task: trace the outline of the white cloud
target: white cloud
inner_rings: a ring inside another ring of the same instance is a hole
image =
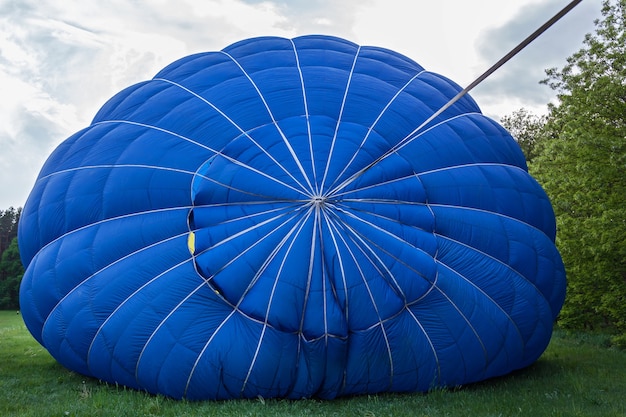
[[[381,46],[403,53],[429,69],[449,77],[465,86],[511,48],[511,43],[521,39],[550,16],[544,14],[558,6],[561,0],[505,2],[494,0],[475,2],[460,0],[441,0],[437,2],[411,2],[404,0],[348,0],[340,2],[329,0],[137,0],[84,1],[69,2],[46,0],[0,0],[0,87],[3,98],[0,105],[0,208],[23,205],[37,173],[50,151],[65,138],[87,125],[103,103],[121,89],[151,77],[170,62],[192,53],[219,49],[244,38],[267,35],[291,37],[307,34],[321,33],[343,37],[360,44]],[[527,86],[536,83],[546,67],[561,63],[582,41],[584,23],[589,24],[597,16],[588,11],[600,6],[594,5],[559,27],[559,36],[521,54],[515,66],[509,64],[472,93],[487,114],[502,115],[522,106],[535,105],[548,97]]]
[[[506,21],[511,18],[519,6],[509,5],[502,7],[502,0],[484,0],[480,2],[473,2],[454,0],[442,0],[438,2],[423,2],[408,8],[409,3],[401,0],[375,0],[359,11],[355,30],[360,42],[384,46],[409,56],[429,70],[440,73],[462,84],[468,84],[485,69],[480,61],[475,40],[485,29]]]

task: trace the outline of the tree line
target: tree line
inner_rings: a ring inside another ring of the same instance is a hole
[[[516,138],[526,156],[530,172],[545,189],[554,207],[557,224],[557,244],[566,268],[568,283],[566,301],[559,319],[561,326],[578,329],[608,328],[617,332],[614,342],[626,347],[626,0],[611,1],[603,0],[602,17],[595,21],[595,33],[586,35],[581,49],[568,58],[564,67],[545,70],[547,77],[542,82],[557,92],[557,102],[549,105],[547,116],[537,116],[523,109],[503,118],[502,123]]]
[[[21,208],[16,209],[12,207],[6,210],[0,210],[0,309],[19,309],[19,287],[24,271],[20,258],[17,240],[17,227],[21,212]]]
[[[501,123],[512,133],[526,156],[530,172],[545,189],[554,207],[557,225],[557,244],[566,268],[568,283],[566,301],[559,318],[561,327],[576,329],[608,329],[615,332],[615,343],[626,347],[626,0],[603,0],[602,15],[595,23],[595,32],[585,36],[581,50],[568,57],[564,67],[546,69],[546,79],[541,82],[557,92],[557,102],[548,105],[548,115],[536,116],[523,108],[503,118]],[[20,260],[17,242],[17,225],[21,210],[10,208],[0,212],[0,309],[18,308],[19,283],[24,273]]]

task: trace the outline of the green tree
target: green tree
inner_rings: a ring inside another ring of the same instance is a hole
[[[534,114],[523,108],[521,108],[510,115],[504,116],[501,121],[502,125],[509,131],[520,147],[529,163],[534,159],[537,154],[539,149],[539,145],[544,134],[544,130],[547,119],[546,116],[539,116]]]
[[[13,238],[17,236],[17,227],[19,219],[21,212],[21,208],[16,209],[12,207],[6,210],[0,210],[0,257],[6,248],[7,249],[9,245]]]
[[[530,165],[530,171],[542,184],[552,201],[557,219],[557,244],[563,257],[568,277],[568,294],[560,319],[563,325],[571,327],[588,327],[609,326],[626,335],[626,0],[604,0],[601,19],[596,20],[596,33],[586,35],[582,48],[567,59],[567,64],[561,69],[552,68],[546,71],[548,78],[543,81],[557,92],[558,103],[551,105],[548,119],[543,132],[545,139],[539,152]]]
[[[0,258],[0,309],[19,309],[19,289],[22,278],[24,274],[24,270],[20,259],[17,238],[13,238],[7,249],[2,254]]]

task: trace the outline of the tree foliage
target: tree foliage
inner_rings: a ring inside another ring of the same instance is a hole
[[[21,208],[16,209],[12,207],[6,210],[0,210],[0,257],[6,248],[7,249],[13,238],[17,237],[17,226],[21,212]]]
[[[626,0],[604,0],[601,19],[597,19],[595,33],[586,35],[582,48],[567,59],[567,64],[561,69],[552,68],[546,71],[548,78],[543,81],[557,92],[558,102],[551,106],[542,134],[544,138],[538,153],[530,165],[531,172],[540,182],[552,200],[557,219],[557,243],[566,266],[568,281],[568,294],[560,320],[563,325],[577,328],[586,327],[611,326],[626,334]]]
[[[21,262],[18,247],[17,238],[13,238],[7,249],[3,252],[0,258],[0,310],[5,309],[19,309],[19,289],[22,278],[24,274],[24,269]]]
[[[502,125],[508,130],[517,142],[529,163],[534,159],[537,154],[547,119],[546,116],[539,116],[534,114],[523,108],[521,108],[510,115],[504,116],[501,121]]]
[[[19,308],[19,303],[18,299],[20,282],[24,273],[23,267],[21,263],[17,241],[17,227],[22,208],[15,209],[11,207],[6,210],[0,210],[0,309],[15,309]]]

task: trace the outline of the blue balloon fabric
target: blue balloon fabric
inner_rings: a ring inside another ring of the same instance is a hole
[[[426,391],[435,387],[461,385],[509,373],[534,363],[546,348],[565,294],[565,272],[555,244],[555,218],[547,195],[528,173],[523,153],[505,128],[482,114],[468,94],[424,127],[423,123],[461,90],[457,84],[392,51],[326,36],[305,36],[292,39],[267,37],[244,40],[219,51],[186,56],[163,69],[153,79],[129,87],[108,100],[89,125],[60,144],[45,163],[24,208],[19,225],[19,247],[26,270],[19,294],[24,321],[35,338],[66,368],[101,380],[172,397],[193,400],[268,397],[328,399],[353,394]]]

